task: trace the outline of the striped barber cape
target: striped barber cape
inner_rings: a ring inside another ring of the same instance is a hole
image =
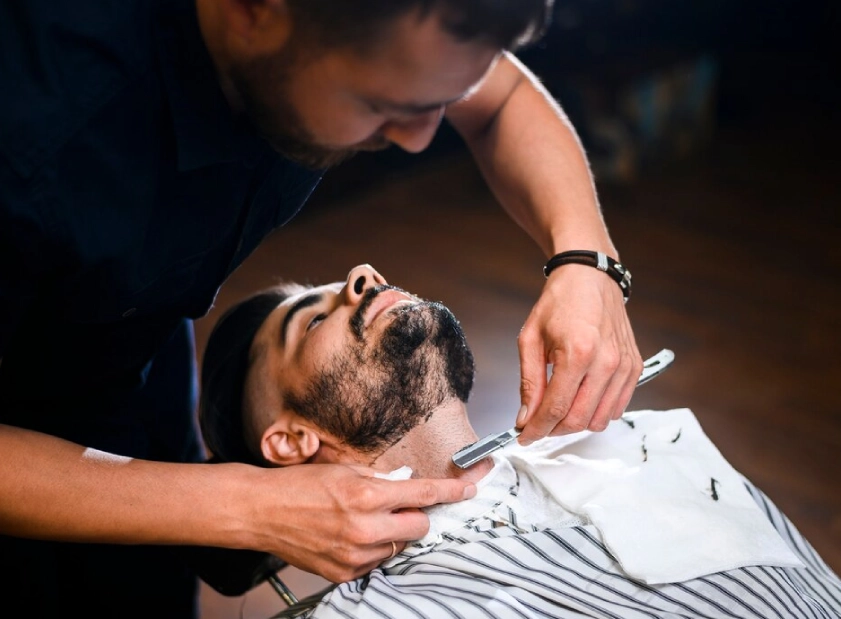
[[[364,577],[333,588],[306,616],[312,619],[547,619],[651,619],[670,618],[841,619],[841,582],[787,518],[762,491],[739,474],[739,483],[756,505],[762,527],[769,523],[798,565],[789,562],[746,564],[676,582],[649,584],[639,578],[630,577],[604,540],[603,532],[588,519],[561,506],[522,458],[511,457],[505,452],[494,454],[495,468],[477,486],[477,497],[468,501],[429,508],[430,533]],[[659,553],[681,553],[681,548],[660,549]]]

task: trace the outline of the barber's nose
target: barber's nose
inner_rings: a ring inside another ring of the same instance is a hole
[[[431,142],[442,120],[444,107],[415,116],[407,120],[390,120],[381,128],[380,133],[390,142],[410,153],[417,153],[423,151]]]
[[[387,283],[384,277],[372,267],[366,263],[355,267],[349,272],[345,288],[345,294],[348,302],[354,304],[358,303],[362,298],[366,290],[375,286],[382,285]]]

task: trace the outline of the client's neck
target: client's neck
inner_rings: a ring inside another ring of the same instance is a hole
[[[413,478],[461,478],[475,482],[482,478],[492,467],[491,459],[486,459],[465,470],[458,467],[451,461],[454,452],[479,439],[468,420],[465,404],[456,398],[447,402],[433,412],[425,422],[419,424],[377,458],[371,466],[382,471],[390,471],[408,465],[413,471]]]

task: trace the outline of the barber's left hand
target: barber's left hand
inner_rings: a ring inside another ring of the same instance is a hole
[[[524,445],[549,435],[562,435],[588,429],[594,431],[604,430],[611,420],[618,419],[629,403],[642,370],[642,360],[630,325],[621,290],[609,276],[589,266],[570,264],[555,269],[547,280],[541,295],[526,321],[518,339],[521,374],[521,408],[517,418],[517,427],[523,429],[518,441]],[[547,379],[547,363],[552,365],[551,377]]]

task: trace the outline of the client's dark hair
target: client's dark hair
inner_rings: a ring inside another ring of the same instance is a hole
[[[209,337],[203,357],[201,373],[201,391],[198,416],[204,441],[212,456],[212,460],[247,463],[265,466],[249,449],[246,443],[243,422],[243,391],[247,373],[251,363],[250,349],[255,335],[269,314],[290,295],[301,289],[298,284],[281,284],[257,293],[227,310],[216,323]]]
[[[359,47],[381,38],[382,28],[392,20],[417,9],[423,17],[434,11],[440,14],[445,30],[460,40],[477,40],[502,49],[513,50],[541,39],[550,22],[554,0],[290,0],[286,1],[296,26],[306,35],[315,36],[321,46],[344,46]]]

